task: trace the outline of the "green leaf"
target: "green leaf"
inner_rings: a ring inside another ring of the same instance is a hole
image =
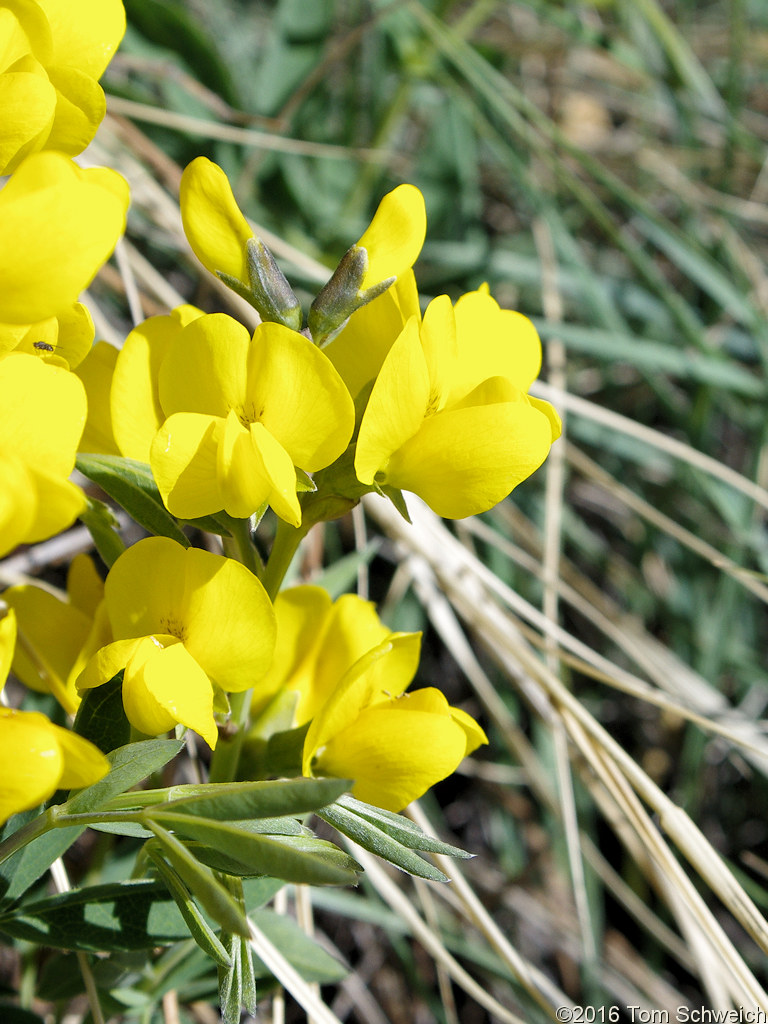
[[[222,856],[226,857],[230,868],[240,865],[240,870],[229,870],[233,874],[263,874],[289,881],[320,885],[356,884],[359,867],[354,860],[333,844],[308,836],[267,836],[233,824],[168,812],[157,813],[155,809],[149,822],[154,831],[157,822],[204,845],[195,851],[198,857],[208,863],[210,850],[217,865],[221,863]]]
[[[21,907],[0,916],[0,931],[45,946],[84,951],[133,951],[176,942],[189,936],[187,926],[163,884],[152,880],[136,880],[126,882],[105,884],[59,894]]]
[[[223,968],[230,968],[232,961],[227,951],[205,918],[194,898],[177,873],[166,861],[162,855],[158,841],[152,841],[147,844],[146,849],[163,881],[174,900],[189,929],[191,936],[202,950]]]
[[[239,937],[233,935],[228,937],[227,948],[230,959],[230,965],[226,968],[220,968],[218,973],[219,983],[219,1001],[221,1017],[223,1024],[238,1024],[241,1018],[243,983],[241,964],[243,948],[243,943]]]
[[[12,855],[0,865],[0,906],[12,903],[25,893],[41,876],[85,831],[85,826],[72,826],[53,829],[36,838]]]
[[[102,752],[107,753],[128,743],[130,736],[130,725],[125,714],[122,699],[123,672],[121,671],[105,684],[87,690],[78,709],[74,724],[74,731],[97,746]]]
[[[362,847],[410,874],[436,881],[448,881],[447,877],[433,865],[423,859],[419,855],[390,836],[380,828],[344,807],[336,804],[315,813],[340,832],[353,840]]]
[[[110,568],[125,549],[125,545],[117,530],[118,523],[109,507],[105,503],[88,496],[86,509],[81,513],[79,517],[89,531],[99,554],[105,565]]]
[[[292,779],[288,780],[231,783],[225,784],[218,783],[196,786],[194,793],[147,809],[146,814],[155,815],[169,811],[217,820],[236,821],[258,818],[273,818],[307,813],[332,802],[349,790],[351,784],[348,780],[328,779]]]
[[[112,767],[108,775],[97,783],[81,791],[67,801],[65,808],[67,813],[83,813],[92,812],[101,808],[114,796],[121,794],[163,767],[181,750],[184,745],[182,741],[154,739],[129,744],[112,751],[107,755]]]
[[[338,799],[337,803],[372,824],[402,845],[410,849],[436,853],[460,859],[471,859],[474,855],[426,834],[422,829],[408,818],[365,803],[346,794]]]
[[[212,918],[220,924],[226,931],[246,937],[250,934],[244,913],[224,886],[216,880],[211,870],[198,861],[180,841],[157,822],[152,821],[150,826],[156,837],[162,846],[164,855],[193,894]]]
[[[89,479],[98,484],[105,492],[122,506],[137,523],[153,534],[168,537],[188,548],[189,540],[164,505],[149,465],[119,456],[109,455],[77,455],[76,468]]]

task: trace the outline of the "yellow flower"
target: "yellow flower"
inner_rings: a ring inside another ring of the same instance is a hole
[[[303,747],[303,775],[325,775],[355,779],[352,793],[361,800],[397,812],[455,770],[463,758],[487,740],[483,731],[467,713],[449,705],[443,694],[433,687],[405,693],[418,665],[420,635],[393,633],[352,665],[310,724]]]
[[[42,713],[26,712],[0,707],[0,824],[15,813],[32,808],[51,797],[58,788],[79,788],[93,784],[108,773],[109,763],[102,753],[88,741],[66,729],[53,725]],[[0,690],[4,684],[12,658],[16,632],[15,614],[11,611],[0,620]]]
[[[370,224],[358,242],[347,251],[329,281],[313,301],[308,320],[309,328],[316,344],[323,347],[332,341],[345,326],[350,316],[361,307],[374,300],[411,269],[421,250],[426,232],[426,213],[422,193],[415,187],[404,183],[383,197]]]
[[[83,151],[92,139],[105,113],[105,97],[98,82],[125,32],[125,14],[121,0],[26,0],[22,3],[3,0],[0,4],[0,108],[4,112],[0,130],[0,174],[10,173],[26,155],[43,149],[54,150],[73,156]]]
[[[67,479],[74,468],[75,455],[86,417],[86,398],[82,384],[75,375],[64,369],[47,364],[32,355],[14,352],[0,356],[0,537],[0,554],[5,554],[20,543],[31,543],[44,539],[69,526],[86,506],[82,491]]]
[[[421,634],[394,633],[381,623],[372,604],[348,593],[335,601],[320,587],[300,586],[282,591],[275,600],[277,640],[272,668],[254,695],[253,708],[257,711],[279,691],[294,691],[298,698],[294,721],[298,726],[311,721],[303,749],[303,773],[355,779],[353,794],[362,800],[397,811],[423,794],[431,785],[453,772],[465,755],[487,741],[482,730],[469,715],[449,705],[443,695],[433,687],[405,694],[418,666]]]
[[[111,253],[124,228],[128,201],[128,187],[124,179],[114,171],[103,168],[82,169],[60,153],[45,152],[32,155],[23,162],[0,192],[0,321],[15,324],[33,324],[67,312]]]
[[[502,310],[483,289],[462,297],[453,310],[446,295],[432,301],[421,324],[416,316],[409,319],[386,356],[372,389],[361,424],[354,466],[361,483],[411,491],[421,496],[438,515],[459,519],[489,509],[540,466],[561,429],[557,415],[550,405],[526,394],[540,367],[540,343],[532,323],[520,314]]]
[[[261,324],[251,339],[243,325],[223,314],[210,314],[191,322],[171,340],[159,369],[159,402],[166,419],[151,446],[150,463],[163,500],[172,514],[186,520],[224,510],[234,517],[246,518],[268,503],[281,518],[297,527],[301,521],[295,467],[310,473],[330,465],[347,447],[354,425],[354,409],[346,387],[324,355],[303,336],[277,323]],[[128,392],[119,392],[116,376],[112,402],[118,442],[123,444],[117,426],[117,404],[129,400]]]
[[[104,585],[88,555],[80,554],[73,559],[68,570],[66,600],[39,586],[25,584],[8,588],[2,596],[7,605],[15,611],[19,631],[26,641],[24,645],[17,645],[13,666],[14,674],[29,688],[41,692],[51,692],[67,713],[73,714],[81,702],[74,683],[91,655],[111,641],[112,637],[103,602]]]
[[[105,592],[107,612],[115,641],[93,656],[76,683],[81,690],[104,684],[124,668],[123,699],[126,714],[133,727],[148,735],[164,733],[179,723],[197,731],[214,748],[218,736],[213,715],[215,693],[245,691],[259,682],[270,665],[274,648],[275,626],[273,609],[261,584],[244,566],[230,559],[197,549],[185,549],[168,538],[154,537],[137,542],[118,558],[107,577]]]

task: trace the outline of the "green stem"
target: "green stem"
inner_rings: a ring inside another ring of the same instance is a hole
[[[296,529],[282,520],[278,519],[274,543],[262,578],[262,582],[272,602],[277,595],[299,545],[313,523],[303,524]]]
[[[231,518],[227,524],[232,534],[232,538],[224,538],[224,547],[227,554],[239,561],[252,571],[259,579],[263,575],[264,567],[258,552],[252,542],[250,519],[237,519]]]
[[[0,863],[5,861],[22,848],[48,831],[55,825],[57,807],[52,807],[19,829],[0,843]]]

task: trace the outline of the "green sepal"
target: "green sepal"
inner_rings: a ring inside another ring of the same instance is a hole
[[[349,790],[351,784],[348,780],[328,779],[286,779],[274,781],[213,783],[175,789],[174,794],[182,789],[194,791],[147,809],[146,814],[155,817],[163,816],[168,812],[224,821],[242,821],[261,818],[276,818],[307,813],[332,802]]]
[[[131,727],[125,714],[122,699],[123,670],[102,685],[86,690],[76,715],[73,727],[74,732],[96,745],[104,754],[128,743],[130,739]]]
[[[316,485],[312,477],[303,470],[298,467],[295,467],[296,479],[296,487],[297,493],[315,492],[317,489]]]
[[[316,812],[319,817],[365,849],[410,874],[430,880],[445,882],[449,879],[436,867],[422,858],[409,847],[399,842],[373,823],[337,803]]]
[[[128,744],[108,753],[107,757],[111,764],[111,770],[105,777],[91,786],[82,790],[61,806],[60,810],[67,813],[88,813],[96,811],[104,807],[110,799],[121,794],[163,767],[181,750],[184,745],[182,741],[154,739]]]
[[[360,304],[360,289],[368,264],[368,254],[366,249],[353,244],[344,255],[329,280],[313,301],[308,315],[308,326],[314,343],[321,349],[328,344],[344,327],[348,319]]]
[[[176,833],[203,845],[195,852],[201,862],[210,863],[212,857],[217,866],[222,864],[222,854],[226,859],[227,866],[223,870],[236,875],[266,875],[292,882],[322,885],[356,884],[360,867],[354,860],[333,844],[310,836],[264,835],[234,824],[167,811],[159,811],[155,807],[147,823],[152,830],[166,827],[173,828]]]
[[[220,1014],[223,1024],[238,1024],[241,1019],[243,990],[243,982],[241,964],[243,942],[239,936],[229,935],[225,939],[230,962],[227,968],[220,967],[218,973]]]
[[[111,497],[120,504],[131,517],[151,534],[168,537],[188,548],[190,542],[164,505],[149,465],[135,460],[113,455],[86,455],[77,456],[76,467],[86,477],[96,483]]]
[[[375,484],[375,488],[378,493],[388,499],[402,517],[408,524],[412,523],[405,501],[402,490],[385,484]]]
[[[191,936],[202,950],[223,968],[231,967],[231,958],[224,946],[205,918],[194,898],[178,874],[163,857],[159,843],[155,840],[150,840],[145,848],[161,878],[175,902],[190,931]]]
[[[227,890],[215,877],[213,871],[198,861],[184,845],[158,822],[153,820],[148,823],[162,847],[163,854],[208,914],[227,931],[247,938],[250,934],[245,914]]]
[[[260,239],[255,236],[247,240],[246,245],[250,288],[253,296],[253,304],[259,313],[263,321],[279,323],[297,332],[301,330],[302,322],[302,310],[297,298],[269,249]]]
[[[405,847],[415,850],[435,853],[459,859],[472,859],[474,855],[426,834],[416,823],[403,816],[363,802],[346,794],[337,799],[337,806],[342,806],[371,823]]]
[[[90,533],[100,557],[106,566],[110,568],[125,549],[125,545],[118,532],[118,523],[111,509],[103,502],[88,496],[86,509],[78,516]]]

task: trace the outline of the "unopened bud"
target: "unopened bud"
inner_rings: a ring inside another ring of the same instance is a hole
[[[300,330],[302,321],[301,307],[297,298],[284,275],[277,265],[271,252],[259,238],[251,237],[246,244],[250,289],[252,303],[259,313],[263,321],[279,323],[296,331]]]
[[[313,301],[308,318],[308,324],[314,343],[321,348],[328,344],[343,329],[349,318],[355,311],[381,294],[395,281],[394,276],[362,292],[361,287],[368,265],[368,251],[363,247],[354,244],[345,254],[328,282]]]

